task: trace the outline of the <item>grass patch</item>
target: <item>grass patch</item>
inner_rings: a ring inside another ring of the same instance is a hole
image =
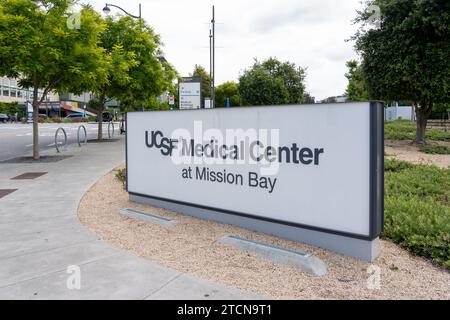
[[[445,146],[422,146],[420,149],[421,152],[431,154],[450,154],[450,148]]]
[[[414,140],[416,133],[416,123],[412,121],[404,120],[398,120],[394,121],[385,121],[385,139],[390,140]],[[445,132],[445,131],[433,128],[427,128],[425,134],[425,138],[429,140],[440,141],[450,141],[450,132]]]
[[[441,169],[433,166],[419,165],[393,160],[385,160],[385,224],[382,237],[389,239],[407,249],[412,253],[432,259],[438,265],[450,270],[450,208],[449,204],[450,192],[450,169]]]

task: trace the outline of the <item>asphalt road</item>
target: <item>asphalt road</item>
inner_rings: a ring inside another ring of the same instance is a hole
[[[33,145],[32,124],[6,124],[0,123],[0,161],[22,156],[32,155]],[[64,128],[67,134],[68,144],[77,144],[77,132],[80,124],[76,123],[68,123],[60,124],[53,123],[49,124],[39,124],[39,141],[41,150],[52,148],[55,149],[55,136],[56,130],[60,127]],[[84,123],[89,140],[98,138],[97,137],[98,124],[90,123]],[[108,123],[103,123],[103,137],[108,139]],[[60,132],[58,136],[58,143],[61,144],[64,140],[64,135]],[[117,122],[115,125],[115,135],[119,134],[119,127]],[[81,128],[80,137],[84,141],[84,132]]]

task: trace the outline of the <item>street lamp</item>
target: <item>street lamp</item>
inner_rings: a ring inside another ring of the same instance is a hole
[[[111,12],[110,7],[114,7],[117,8],[123,12],[127,15],[136,19],[139,19],[141,26],[141,30],[142,28],[142,18],[141,9],[141,5],[139,2],[139,15],[137,16],[133,15],[129,13],[125,10],[117,5],[111,4],[106,3],[104,9],[103,7],[103,12],[107,15]],[[144,111],[144,106],[142,103],[141,110],[142,111]]]
[[[139,4],[139,15],[137,16],[133,15],[129,13],[125,10],[117,5],[111,4],[106,3],[105,7],[103,8],[103,12],[108,15],[109,14],[111,10],[110,7],[114,7],[119,9],[123,12],[129,16],[137,19],[141,19],[142,15],[141,14],[141,4]]]

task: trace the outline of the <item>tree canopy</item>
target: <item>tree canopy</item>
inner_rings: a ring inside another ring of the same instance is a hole
[[[315,97],[310,94],[309,92],[305,92],[304,96],[304,100],[303,103],[306,104],[315,104]]]
[[[103,113],[106,98],[114,98],[121,102],[123,110],[139,110],[143,107],[147,109],[159,109],[156,98],[170,87],[176,75],[175,70],[162,57],[161,45],[159,36],[142,20],[137,20],[127,16],[117,18],[111,17],[106,18],[104,30],[100,34],[99,46],[103,49],[103,59],[106,64],[107,77],[95,90],[99,100],[98,117]],[[102,140],[102,123],[99,121],[98,139]]]
[[[71,6],[72,1],[66,0],[51,0],[41,1],[39,5],[29,0],[0,0],[0,73],[12,77],[21,77],[19,82],[22,87],[43,88],[45,94],[53,90],[71,92],[78,94],[86,90],[95,88],[96,84],[107,78],[102,60],[102,49],[97,46],[99,33],[103,27],[100,16],[88,6],[83,7],[80,14],[80,29],[69,28],[67,22],[69,16],[74,12]]]
[[[69,17],[73,15],[72,0],[45,0],[38,2],[27,0],[0,0],[0,74],[19,78],[19,86],[27,88],[33,88],[33,155],[36,160],[40,158],[39,149],[38,121],[39,106],[49,92],[54,91],[80,93],[95,88],[106,79],[105,65],[102,57],[103,49],[97,46],[99,33],[103,27],[100,16],[89,6],[83,6],[79,14],[80,18],[79,27],[75,28],[68,23]],[[38,89],[43,89],[43,95],[38,97]]]
[[[233,106],[240,106],[240,100],[238,84],[234,82],[226,82],[218,86],[217,86],[215,94],[216,106],[217,107],[225,107],[226,105],[226,99],[229,98],[230,100],[230,105]]]
[[[361,28],[355,36],[357,49],[362,56],[362,66],[365,82],[370,96],[379,99],[390,101],[406,100],[414,102],[417,119],[417,127],[416,142],[421,144],[425,143],[425,131],[427,120],[435,103],[450,101],[449,87],[450,83],[450,2],[446,0],[376,0],[368,2],[368,6],[375,5],[380,8],[381,15],[378,28]],[[367,10],[359,13],[357,21],[362,22],[363,26],[369,22],[371,13]]]
[[[124,16],[116,20],[113,18],[106,18],[107,28],[101,33],[100,40],[101,38],[100,46],[106,49],[106,53],[111,57],[112,61],[109,72],[109,82],[107,96],[111,98],[115,98],[121,101],[135,101],[129,108],[134,109],[140,108],[142,103],[148,109],[154,99],[159,96],[169,88],[176,77],[176,72],[172,66],[163,58],[162,46],[159,35],[155,34],[154,30],[143,21]]]
[[[250,69],[244,71],[239,80],[239,91],[242,105],[264,105],[293,104],[302,103],[304,98],[305,88],[304,81],[306,72],[304,68],[298,67],[294,64],[289,62],[282,62],[274,58],[269,58],[261,63],[257,59]]]
[[[371,99],[367,90],[362,67],[356,60],[349,60],[346,64],[348,71],[345,75],[348,80],[348,84],[346,92],[347,98],[348,96],[348,101],[367,101]]]
[[[33,88],[33,130],[34,158],[39,160],[39,149],[38,120],[39,106],[50,91],[80,93],[88,91],[95,92],[99,99],[99,113],[103,112],[105,97],[113,98],[126,103],[129,109],[135,109],[143,105],[147,108],[157,106],[156,97],[172,87],[177,72],[162,58],[161,42],[158,35],[141,19],[135,20],[130,17],[104,19],[88,5],[83,5],[80,12],[75,12],[72,0],[44,0],[40,1],[22,0],[0,0],[0,75],[19,78],[19,85],[24,88]],[[72,22],[75,13],[79,20],[76,24]],[[44,90],[42,96],[37,96],[40,89]],[[99,138],[101,135],[101,121],[99,127]]]

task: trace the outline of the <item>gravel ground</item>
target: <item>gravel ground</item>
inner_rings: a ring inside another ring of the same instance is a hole
[[[84,225],[96,233],[104,240],[116,246],[157,263],[198,277],[275,299],[450,299],[450,274],[419,257],[414,257],[398,246],[388,241],[381,241],[381,254],[373,264],[380,268],[380,289],[368,289],[367,285],[369,276],[368,269],[370,264],[321,249],[215,222],[203,220],[161,209],[129,202],[127,194],[113,171],[98,181],[84,196],[79,207],[79,218]],[[218,238],[226,234],[232,234],[292,249],[307,251],[322,259],[328,266],[328,275],[321,277],[309,276],[294,267],[277,264],[256,256],[217,243]],[[132,208],[176,219],[178,223],[170,228],[119,215],[121,208]]]
[[[415,145],[411,144],[411,141],[395,140],[386,140],[385,143],[385,153],[389,158],[393,158],[399,160],[406,161],[418,164],[422,164],[433,165],[443,168],[448,168],[450,165],[450,155],[431,154],[427,154],[419,151],[419,147]],[[450,147],[450,142],[430,142],[430,145],[438,145]]]

